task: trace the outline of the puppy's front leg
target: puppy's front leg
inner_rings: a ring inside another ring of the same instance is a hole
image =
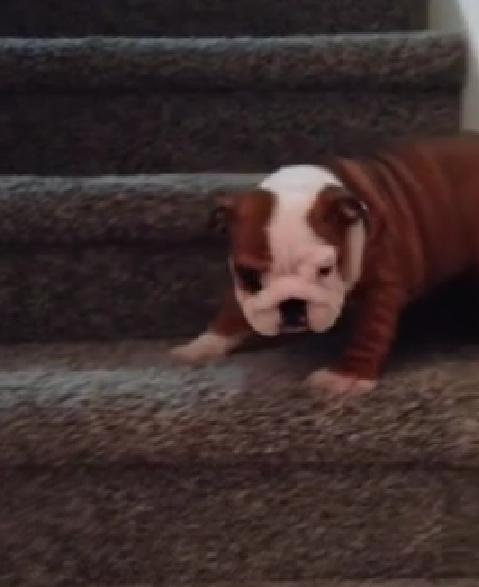
[[[172,356],[177,360],[188,363],[206,363],[220,359],[238,347],[253,331],[246,321],[232,289],[225,296],[221,307],[216,317],[209,327],[207,331],[203,333],[188,343],[174,348],[171,352]]]
[[[312,388],[335,393],[352,392],[368,392],[375,388],[385,361],[389,354],[392,343],[395,337],[398,319],[403,307],[403,296],[400,288],[388,285],[378,284],[362,294],[358,306],[358,320],[354,328],[353,337],[337,367],[331,370],[321,370],[314,372],[307,380],[308,385]]]

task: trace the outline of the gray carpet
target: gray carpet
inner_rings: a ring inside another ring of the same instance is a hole
[[[209,584],[208,587],[476,587],[479,583],[478,579],[465,580],[459,579],[451,579],[430,581],[411,578],[412,579],[387,581],[379,580],[372,580],[372,579],[357,581],[347,581],[335,580],[303,582],[287,582],[273,583],[269,582],[253,583],[243,583],[239,584],[233,583],[219,583]]]
[[[321,366],[328,351],[308,340],[297,340],[275,349],[243,353],[219,365],[195,370],[174,366],[165,354],[165,343],[120,343],[113,345],[53,345],[11,346],[0,349],[0,454],[2,513],[0,536],[3,552],[0,573],[6,585],[85,584],[123,585],[159,581],[171,584],[237,580],[302,580],[324,577],[404,577],[477,576],[479,537],[478,476],[477,469],[479,378],[477,346],[449,352],[437,348],[412,356],[396,357],[380,389],[365,398],[328,398],[310,394],[299,383],[311,368]]]
[[[239,2],[224,0],[207,0],[200,3],[194,0],[103,0],[100,4],[95,0],[70,0],[67,4],[62,0],[45,0],[40,3],[36,0],[3,0],[0,24],[0,34],[8,36],[32,36],[53,37],[94,35],[169,36],[204,36],[258,34],[263,35],[376,31],[401,30],[424,27],[427,19],[427,0],[421,0],[370,0],[363,2],[351,0],[295,0],[293,10],[290,0],[243,0]]]
[[[253,583],[221,583],[209,584],[208,587],[476,587],[479,583],[479,579],[472,579],[468,580],[458,579],[450,579],[430,581],[419,579],[410,578],[405,580],[395,580],[389,581],[377,580],[347,581],[336,580],[299,582],[287,582],[273,583],[269,582]],[[150,587],[145,585],[144,587]]]
[[[199,369],[176,366],[164,352],[167,343],[123,343],[99,345],[42,345],[2,347],[0,362],[0,404],[2,408],[0,430],[0,462],[5,465],[82,463],[95,464],[179,463],[187,461],[227,464],[254,462],[286,466],[302,464],[368,465],[373,464],[455,467],[459,465],[473,467],[478,465],[479,423],[479,376],[477,344],[453,349],[430,348],[395,356],[380,390],[361,399],[312,397],[299,383],[311,370],[325,365],[334,348],[314,337],[277,343],[276,347],[240,353],[217,365]]]
[[[327,336],[252,343],[250,347],[219,364],[193,370],[173,363],[166,350],[180,338],[198,332],[209,319],[226,280],[224,239],[207,228],[216,195],[256,183],[258,176],[284,163],[315,162],[328,153],[358,154],[398,135],[457,131],[466,52],[461,36],[410,31],[425,26],[426,1],[297,0],[293,11],[289,1],[164,0],[65,1],[3,0],[0,15],[0,339],[9,345],[0,347],[0,585],[7,587],[102,587],[203,585],[265,587],[473,587],[479,574],[479,423],[479,377],[475,290],[469,286],[453,290],[472,293],[472,307],[456,296],[438,307],[430,300],[408,318],[380,389],[365,398],[333,398],[311,393],[301,384],[306,374],[337,356],[348,330],[341,328]],[[471,578],[461,582],[433,578]]]
[[[265,39],[138,39],[0,40],[0,173],[55,175],[87,175],[218,171],[259,172],[287,163],[314,162],[328,153],[359,154],[368,145],[412,133],[442,133],[456,130],[459,123],[460,92],[465,66],[465,46],[460,36],[428,33],[398,33],[391,35],[314,36]],[[18,136],[28,136],[28,142],[18,141]]]
[[[156,338],[193,335],[206,326],[213,315],[228,279],[226,272],[226,245],[224,239],[210,229],[208,221],[218,194],[241,190],[258,182],[261,176],[230,174],[184,174],[178,175],[82,178],[0,177],[0,324],[0,342],[77,340],[101,340],[125,338]],[[438,302],[427,301],[419,316],[428,315],[418,332],[428,333],[428,320],[433,326],[430,337],[441,336],[446,341],[452,330],[474,329],[475,290],[469,282],[457,288],[459,295],[438,295]],[[444,311],[454,306],[454,313]]]

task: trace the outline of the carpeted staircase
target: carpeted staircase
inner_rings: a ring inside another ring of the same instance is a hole
[[[476,300],[433,301],[411,315],[380,391],[359,400],[313,397],[299,384],[304,376],[339,351],[344,332],[263,343],[218,365],[194,370],[173,364],[166,353],[171,344],[204,328],[225,283],[225,242],[206,228],[215,195],[248,186],[282,163],[313,162],[326,153],[358,154],[391,137],[457,130],[466,55],[461,36],[425,32],[427,5],[423,0],[294,0],[247,0],[233,3],[226,0],[104,0],[3,0],[0,9],[0,180],[0,494],[0,585],[8,587],[205,585],[261,587],[287,586],[468,587],[479,585],[479,350],[468,308],[477,309]],[[457,318],[446,318],[458,305],[462,309]]]

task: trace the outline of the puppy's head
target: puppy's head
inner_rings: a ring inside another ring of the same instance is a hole
[[[249,324],[259,334],[273,336],[282,333],[306,331],[324,332],[334,325],[341,313],[346,295],[360,278],[362,257],[365,241],[364,206],[344,189],[339,180],[325,168],[312,166],[293,166],[283,168],[265,179],[256,190],[233,197],[223,198],[216,216],[223,218],[229,234],[231,246],[229,261],[237,299]]]

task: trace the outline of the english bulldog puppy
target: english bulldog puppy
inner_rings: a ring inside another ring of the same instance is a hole
[[[327,165],[297,165],[281,168],[248,192],[224,198],[219,209],[225,219],[230,242],[229,259],[232,284],[218,313],[207,331],[187,344],[173,350],[174,357],[183,361],[197,363],[220,359],[235,349],[253,332],[270,337],[280,334],[307,331],[323,333],[336,323],[346,304],[354,300],[357,306],[356,319],[349,343],[336,365],[313,372],[307,380],[311,387],[333,392],[367,392],[375,388],[394,340],[398,321],[405,306],[438,285],[479,263],[479,138],[465,135],[418,140],[393,146],[364,159],[337,158]]]

